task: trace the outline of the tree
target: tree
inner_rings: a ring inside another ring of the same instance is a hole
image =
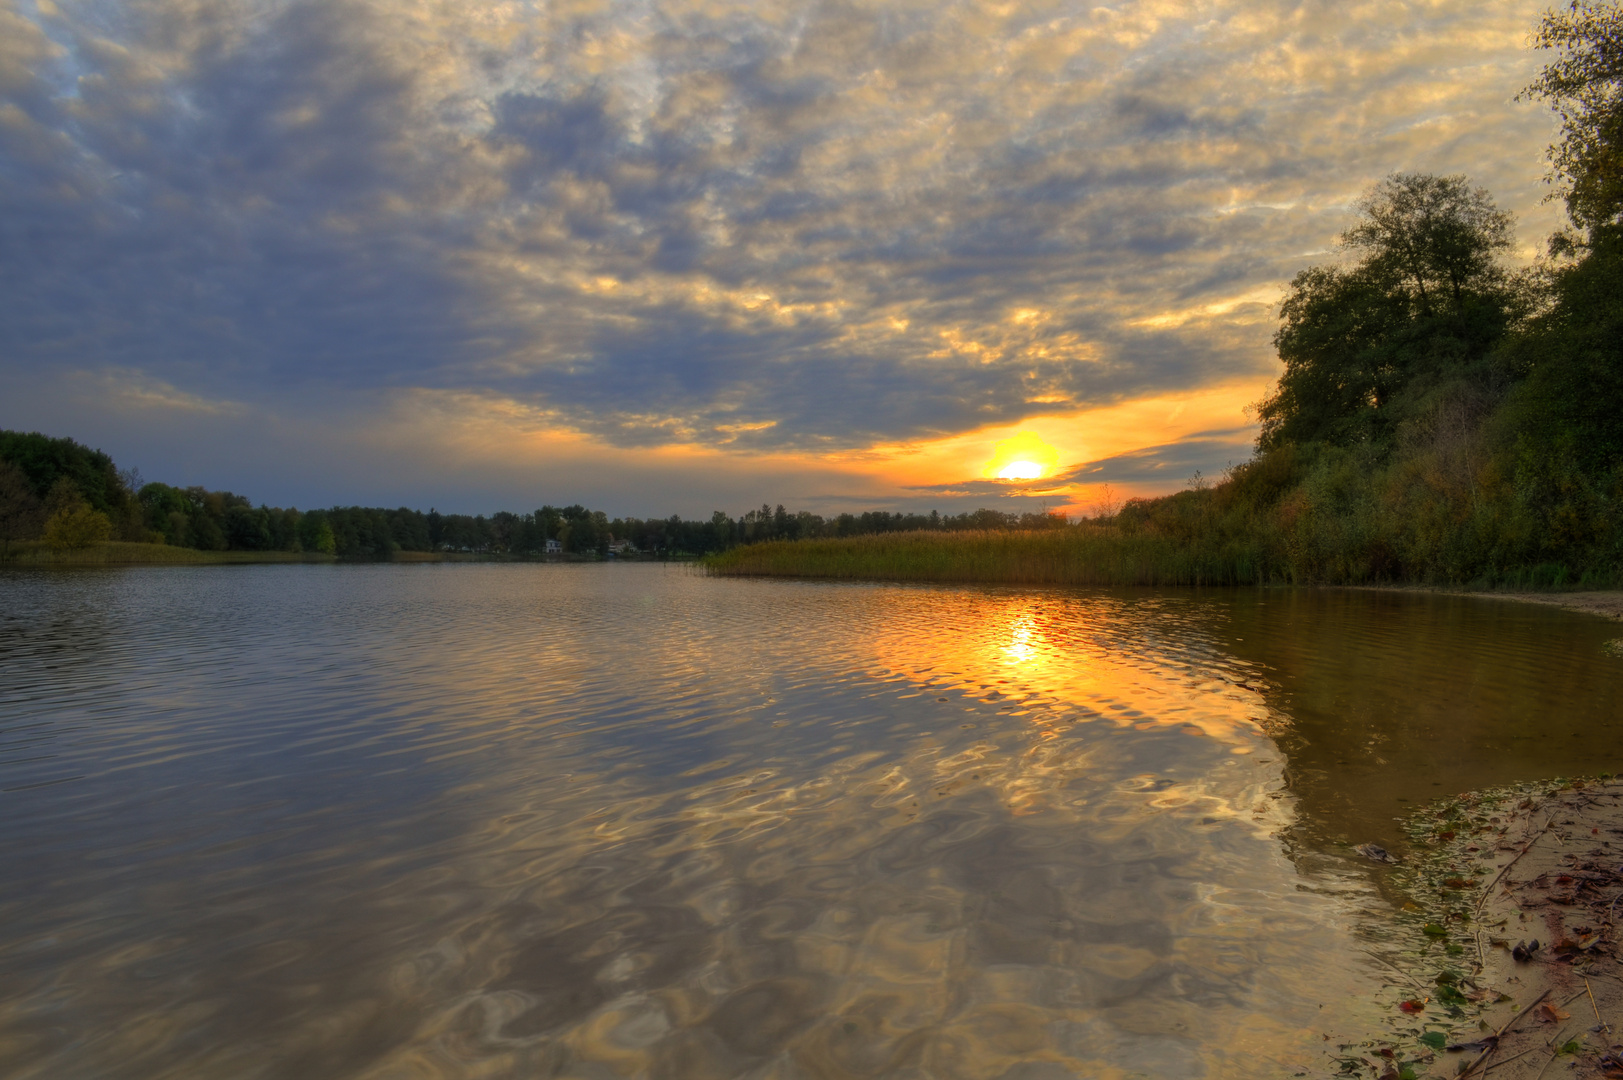
[[[0,562],[9,557],[9,546],[14,541],[30,539],[37,536],[43,522],[42,506],[23,473],[9,462],[0,461]]]
[[[1498,259],[1511,243],[1511,216],[1496,209],[1486,190],[1470,187],[1465,177],[1395,173],[1379,183],[1356,205],[1360,219],[1341,236],[1342,249],[1363,254],[1354,266],[1314,266],[1296,275],[1281,309],[1282,324],[1273,341],[1285,368],[1274,394],[1259,405],[1259,448],[1267,451],[1288,443],[1384,444],[1442,388],[1463,381],[1488,381],[1494,371],[1489,361],[1494,348],[1531,306],[1527,286],[1506,271]]]
[[[304,550],[331,555],[336,552],[336,540],[331,523],[326,512],[315,510],[303,515],[298,526],[298,536],[300,544]]]
[[[1623,7],[1583,1],[1543,15],[1534,45],[1558,52],[1522,95],[1549,101],[1561,118],[1561,142],[1549,148],[1552,181],[1565,198],[1569,218],[1582,234],[1566,231],[1551,239],[1552,254],[1570,257],[1557,263],[1550,276],[1551,306],[1534,321],[1520,350],[1530,374],[1511,402],[1514,426],[1532,454],[1549,458],[1559,450],[1596,475],[1623,465]]]
[[[62,513],[76,509],[87,504],[79,488],[72,479],[65,475],[57,478],[54,484],[49,489],[44,501],[44,512],[48,518],[53,518]]]
[[[58,550],[87,548],[110,539],[112,528],[107,515],[82,502],[75,506],[58,511],[46,522],[44,538],[48,546]]]
[[[1512,246],[1512,216],[1496,209],[1486,189],[1470,189],[1465,177],[1399,173],[1386,178],[1355,205],[1362,220],[1340,237],[1344,247],[1369,252],[1364,265],[1372,272],[1414,291],[1408,299],[1420,315],[1431,316],[1441,309],[1461,310],[1469,292],[1479,292],[1502,282],[1504,274],[1495,257]]]
[[[1572,222],[1591,232],[1620,222],[1623,217],[1623,7],[1589,0],[1573,0],[1565,10],[1546,11],[1534,39],[1535,47],[1560,51],[1521,96],[1548,100],[1561,118],[1561,141],[1548,149],[1553,171],[1549,180],[1561,186]]]
[[[115,517],[123,517],[130,495],[111,458],[102,451],[90,449],[69,438],[51,438],[36,432],[0,431],[0,458],[11,463],[26,476],[37,497],[48,500],[48,494],[65,479],[71,484],[79,496],[93,508]]]

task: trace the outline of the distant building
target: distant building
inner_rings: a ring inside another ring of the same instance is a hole
[[[617,555],[634,554],[637,550],[634,544],[628,540],[621,540],[623,541],[611,542],[608,546],[609,552]]]
[[[544,552],[547,555],[558,555],[562,554],[562,546],[560,541],[555,539],[548,539],[545,541]]]

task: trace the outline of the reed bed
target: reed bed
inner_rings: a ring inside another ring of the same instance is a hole
[[[768,542],[731,549],[705,561],[709,573],[725,576],[774,576],[837,579],[1111,586],[1235,585],[1260,583],[1270,579],[1262,554],[1246,543],[1215,543],[1210,546],[1192,546],[1162,535],[1125,533],[1109,526],[1083,525],[1065,529],[1036,531],[926,531],[839,538]]]

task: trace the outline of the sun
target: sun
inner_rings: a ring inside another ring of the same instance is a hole
[[[1026,481],[1039,479],[1051,473],[1058,466],[1059,452],[1033,432],[1023,431],[996,443],[992,457],[983,469],[982,476],[1003,480]]]
[[[1018,460],[1005,465],[997,474],[997,479],[1016,480],[1031,480],[1040,478],[1044,472],[1043,466],[1036,462],[1025,460]]]

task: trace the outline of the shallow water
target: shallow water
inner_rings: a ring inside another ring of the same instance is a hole
[[[657,564],[193,568],[0,575],[0,1068],[15,1077],[1245,1076],[1327,1072],[1337,1040],[1359,1037],[1390,1012],[1380,916],[1398,901],[1348,845],[1371,839],[1398,848],[1397,817],[1431,798],[1470,787],[1623,767],[1614,624],[1546,608],[1486,599],[1319,591],[1132,592],[968,588],[716,580]]]

